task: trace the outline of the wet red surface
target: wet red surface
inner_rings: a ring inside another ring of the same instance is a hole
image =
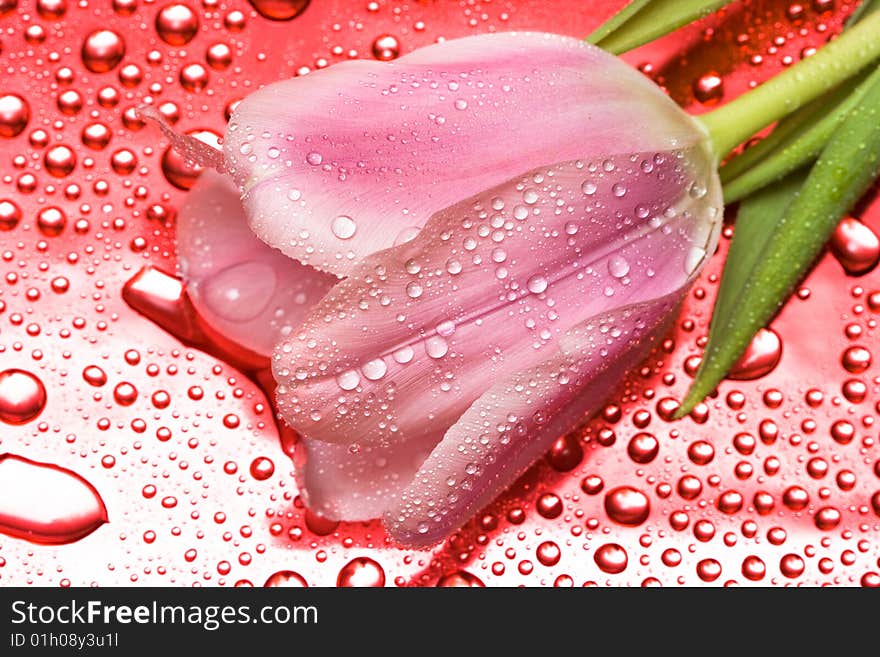
[[[880,377],[875,361],[880,282],[875,266],[880,207],[870,196],[834,237],[833,252],[825,256],[731,380],[688,418],[672,423],[671,414],[696,370],[727,241],[692,291],[672,333],[587,427],[563,438],[516,486],[433,552],[403,551],[388,543],[379,523],[332,523],[308,513],[299,501],[290,458],[296,438],[278,429],[253,361],[213,347],[206,326],[180,326],[125,303],[123,288],[145,265],[174,273],[174,217],[194,174],[154,128],[142,125],[132,108],[149,100],[180,130],[221,133],[230,105],[263,83],[354,57],[389,59],[435,40],[493,30],[534,29],[584,36],[620,2],[515,1],[493,2],[328,0],[178,3],[137,0],[0,0],[0,453],[13,454],[0,462],[0,584],[71,585],[459,585],[560,585],[880,584],[880,451],[877,447]],[[852,8],[847,2],[749,2],[627,57],[695,112],[722,103],[823,43]],[[9,501],[7,488],[39,502],[27,508]],[[47,518],[70,529],[47,537]]]

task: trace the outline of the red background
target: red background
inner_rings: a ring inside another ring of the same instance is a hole
[[[783,338],[782,360],[772,373],[753,381],[725,382],[695,417],[669,423],[658,410],[660,400],[682,397],[706,330],[727,240],[692,291],[670,337],[613,397],[603,416],[557,444],[557,449],[466,527],[432,552],[402,551],[389,544],[379,523],[330,524],[305,513],[265,393],[238,369],[185,344],[130,308],[121,297],[122,286],[145,264],[174,272],[174,210],[184,196],[161,163],[167,144],[156,130],[123,119],[123,113],[146,99],[174,104],[178,128],[223,131],[225,107],[261,84],[351,57],[372,57],[376,38],[392,34],[403,53],[438,39],[491,31],[530,29],[584,36],[623,3],[617,1],[521,0],[315,0],[292,21],[269,22],[245,0],[191,2],[199,30],[186,44],[167,43],[156,31],[156,16],[169,2],[90,0],[0,0],[0,95],[16,93],[29,104],[30,121],[18,137],[0,137],[0,200],[12,200],[22,212],[17,226],[0,234],[0,370],[19,368],[40,377],[47,390],[47,404],[39,417],[23,425],[0,425],[0,450],[71,469],[93,484],[106,504],[109,522],[71,545],[47,546],[0,535],[0,585],[261,585],[277,571],[295,571],[310,585],[383,582],[398,586],[479,582],[490,585],[874,584],[880,583],[880,467],[876,423],[880,391],[877,366],[847,372],[842,354],[853,345],[872,351],[877,340],[880,273],[851,277],[832,255],[825,256],[772,327]],[[817,1],[798,4],[770,1],[736,2],[727,11],[628,56],[695,114],[732,97],[791,63],[835,32],[855,3]],[[111,29],[125,40],[124,57],[109,72],[93,73],[82,64],[83,39],[96,29]],[[605,493],[629,485],[648,498],[651,515],[636,528],[615,523],[605,509]],[[659,451],[650,463],[636,463],[627,447],[640,431],[653,435]],[[36,216],[47,206],[62,208],[68,220],[58,236],[40,230]],[[47,170],[45,155],[61,143],[77,155],[72,171]],[[104,148],[87,148],[80,136],[86,124],[103,123],[112,137]],[[194,63],[203,67],[208,83],[194,92],[181,83],[181,72]],[[867,226],[880,230],[880,209],[868,199],[856,213]],[[118,404],[113,391],[123,381],[135,386],[138,398],[129,405]],[[257,458],[270,458],[275,470],[265,480],[252,475],[251,464]],[[107,383],[93,387],[82,374],[92,364],[106,372]],[[205,56],[218,42],[229,47],[231,64]],[[626,553],[626,567],[615,574],[612,561]],[[52,289],[59,276],[70,281],[66,292]]]

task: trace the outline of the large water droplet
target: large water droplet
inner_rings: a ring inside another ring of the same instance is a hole
[[[250,3],[261,16],[270,20],[279,21],[284,21],[291,20],[299,15],[308,7],[310,0],[249,0]]]
[[[44,409],[47,397],[45,386],[36,376],[26,371],[13,368],[0,372],[0,420],[8,424],[20,425],[29,422],[38,416]]]
[[[354,236],[357,229],[357,226],[355,222],[351,217],[344,215],[340,215],[333,220],[331,226],[332,231],[335,236],[340,239],[349,239]]]
[[[385,574],[381,565],[374,560],[368,557],[357,557],[343,566],[338,575],[337,582],[337,586],[342,587],[382,587],[385,583]]]
[[[56,465],[36,462],[13,454],[1,454],[0,459],[0,532],[18,538],[41,544],[50,545],[71,543],[88,535],[108,520],[105,506],[99,494],[91,484],[76,473]]]
[[[20,95],[10,93],[0,95],[0,136],[8,138],[14,137],[20,134],[27,126],[30,116],[30,109],[28,104]]]
[[[93,32],[87,36],[83,44],[81,54],[83,63],[89,71],[96,73],[106,73],[117,66],[125,54],[126,49],[124,41],[120,35],[110,30],[102,29]]]

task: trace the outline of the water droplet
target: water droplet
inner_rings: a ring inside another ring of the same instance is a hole
[[[333,233],[337,238],[345,240],[349,239],[355,235],[357,228],[355,221],[351,217],[344,215],[339,215],[332,221],[331,228]]]
[[[81,50],[82,61],[88,70],[95,73],[105,73],[116,67],[124,56],[126,50],[125,43],[121,36],[111,30],[101,29],[93,32],[86,37]]]
[[[57,20],[63,17],[67,9],[67,0],[38,0],[37,5],[37,11],[42,18],[49,20]]]
[[[643,524],[648,518],[650,511],[650,504],[647,496],[639,490],[629,486],[620,486],[607,492],[604,501],[604,507],[610,519],[619,524],[630,526],[637,526]]]
[[[83,371],[83,379],[90,385],[96,387],[100,387],[106,384],[107,380],[107,376],[103,369],[94,365],[89,365]]]
[[[385,583],[385,573],[379,563],[368,557],[357,557],[346,564],[340,571],[337,578],[337,586],[342,587],[383,587]]]
[[[559,562],[561,555],[561,551],[557,543],[550,541],[545,541],[540,544],[536,551],[536,555],[539,562],[543,565],[548,567],[555,565]]]
[[[627,446],[627,453],[634,462],[641,464],[645,464],[649,463],[655,459],[659,450],[659,443],[654,435],[642,432],[633,436]]]
[[[766,566],[763,560],[756,556],[750,555],[743,560],[741,571],[744,577],[751,581],[759,581],[763,579],[766,573]]]
[[[233,58],[232,50],[228,44],[222,42],[218,42],[209,46],[206,52],[206,61],[212,69],[220,71],[227,69],[232,64]]]
[[[722,566],[717,560],[709,558],[711,559],[704,559],[698,562],[696,570],[698,576],[702,581],[709,582],[715,581],[722,574]]]
[[[191,41],[198,31],[199,25],[198,17],[192,9],[184,4],[176,3],[164,6],[156,16],[155,25],[158,34],[163,41],[174,46],[181,46]]]
[[[260,456],[256,458],[251,462],[250,469],[251,476],[258,481],[263,481],[271,477],[274,473],[275,467],[273,461],[267,457]]]
[[[829,245],[832,252],[848,274],[853,275],[862,275],[873,269],[880,261],[880,239],[870,227],[856,219],[851,217],[846,217],[838,224],[829,241]]]
[[[67,218],[64,212],[60,209],[52,206],[41,209],[37,216],[37,225],[40,232],[47,236],[53,237],[59,235],[65,226]]]
[[[194,93],[200,91],[206,87],[209,81],[209,74],[206,68],[199,63],[191,63],[184,66],[179,73],[179,79],[182,86],[186,90]]]
[[[394,35],[388,34],[382,34],[373,41],[371,50],[373,55],[377,60],[384,61],[389,61],[397,58],[400,54],[400,44],[398,39]]]
[[[626,259],[618,255],[612,255],[608,261],[608,270],[611,275],[616,278],[624,278],[630,271],[630,266]]]
[[[47,397],[45,386],[35,375],[23,370],[13,368],[0,372],[0,420],[8,424],[19,425],[29,422],[37,417],[45,408]]]
[[[870,366],[872,362],[872,353],[862,346],[854,346],[846,349],[841,359],[841,363],[847,371],[853,374],[858,374],[867,370]]]
[[[478,577],[464,570],[458,570],[443,576],[439,579],[436,586],[443,588],[483,588],[485,585]]]
[[[274,573],[268,577],[263,586],[267,588],[279,588],[283,587],[290,588],[307,588],[308,585],[304,577],[295,571],[287,570],[283,570]]]
[[[534,294],[539,294],[545,292],[548,286],[548,282],[546,278],[540,275],[534,275],[527,280],[527,287],[530,292]]]
[[[137,399],[138,395],[138,391],[131,383],[125,382],[121,382],[115,386],[113,393],[114,398],[119,405],[124,406],[131,406]]]
[[[628,561],[628,556],[626,550],[618,544],[612,543],[608,543],[599,547],[594,554],[594,560],[598,567],[604,572],[610,574],[618,574],[622,572],[626,569]]]
[[[772,372],[780,361],[782,353],[782,342],[775,330],[762,328],[752,339],[746,350],[732,367],[728,375],[729,380],[752,380],[760,378]]]
[[[11,138],[16,136],[23,132],[29,122],[30,114],[30,109],[28,103],[20,96],[16,94],[9,93],[0,95],[0,136],[7,138]]]
[[[711,105],[720,101],[724,94],[723,80],[719,74],[713,71],[702,75],[693,83],[693,90],[695,98],[700,102],[706,105]]]
[[[11,454],[1,454],[0,459],[0,532],[18,538],[45,545],[56,545],[74,542],[90,534],[107,521],[107,512],[101,497],[92,485],[76,473],[56,465],[37,462]]]
[[[9,231],[16,227],[22,218],[22,214],[18,205],[13,201],[9,199],[2,199],[0,202],[0,231]]]
[[[339,525],[340,521],[324,517],[307,509],[305,516],[306,527],[314,534],[318,536],[326,536],[334,533]]]
[[[449,346],[446,340],[439,335],[430,337],[425,342],[425,351],[428,356],[432,358],[437,359],[444,357],[448,352]]]
[[[275,21],[284,21],[291,20],[299,15],[308,7],[310,0],[249,0],[250,3],[261,16],[267,19]]]
[[[74,170],[77,159],[73,150],[69,147],[62,144],[49,149],[44,156],[44,165],[47,172],[52,176],[56,178],[66,177]]]
[[[354,390],[360,382],[360,376],[356,370],[349,370],[338,375],[336,379],[337,383],[341,389],[347,391]]]
[[[548,462],[553,468],[559,472],[567,472],[572,470],[579,465],[583,457],[584,452],[579,438],[576,434],[572,433],[557,439],[547,454],[546,458]]]
[[[562,501],[556,494],[550,493],[545,493],[538,498],[536,508],[539,514],[546,519],[554,519],[560,516],[563,510],[563,505]]]
[[[792,579],[799,577],[803,573],[805,566],[803,559],[799,556],[795,554],[785,554],[780,561],[780,572],[786,577]]]
[[[385,376],[387,369],[387,365],[382,358],[378,358],[364,364],[361,369],[365,378],[372,381],[378,380]]]
[[[692,462],[698,465],[706,465],[712,461],[715,455],[715,450],[711,443],[704,441],[696,441],[688,447],[688,456]]]

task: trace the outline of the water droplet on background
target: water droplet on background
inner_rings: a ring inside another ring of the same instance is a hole
[[[0,454],[0,533],[45,545],[54,545],[74,542],[86,536],[108,521],[106,509],[100,495],[90,483],[74,472],[55,465],[36,462],[13,454]]]

